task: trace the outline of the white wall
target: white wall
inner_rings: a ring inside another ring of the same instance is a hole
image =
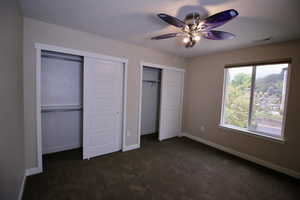
[[[142,135],[154,133],[158,131],[158,111],[160,96],[160,81],[159,83],[161,75],[160,77],[161,72],[159,69],[151,68],[144,68],[143,71],[143,80],[142,103],[141,124],[141,133]],[[146,82],[148,81],[157,81],[155,82]]]
[[[139,64],[142,61],[165,65],[184,67],[184,59],[168,54],[121,42],[108,39],[88,33],[79,31],[56,25],[46,23],[28,18],[24,18],[23,56],[24,56],[24,105],[25,127],[26,168],[37,167],[36,140],[36,125],[34,120],[35,116],[35,65],[36,58],[34,44],[35,42],[42,43],[75,49],[93,52],[113,56],[129,58],[128,69],[128,88],[127,111],[128,129],[127,127],[128,134],[126,137],[126,145],[138,144],[138,102],[139,90],[138,86],[139,80]]]
[[[23,121],[22,85],[22,20],[19,7],[17,0],[2,0],[0,3],[0,66],[0,200],[16,200],[20,192],[24,175],[24,144]]]

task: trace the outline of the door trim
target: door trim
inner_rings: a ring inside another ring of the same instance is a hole
[[[127,127],[127,91],[128,69],[128,59],[126,58],[110,56],[101,54],[84,51],[72,49],[51,45],[39,43],[35,43],[36,53],[36,69],[35,84],[36,90],[35,88],[36,94],[36,113],[35,117],[36,125],[36,134],[37,142],[36,140],[37,150],[36,148],[37,154],[37,162],[38,166],[33,168],[37,169],[30,175],[41,173],[43,172],[42,155],[42,143],[41,120],[41,64],[41,53],[43,50],[76,55],[84,57],[92,57],[104,60],[123,63],[124,70],[123,71],[123,104],[122,127],[122,152],[127,148],[125,145],[126,144],[125,139]]]
[[[141,131],[141,123],[142,105],[142,101],[143,83],[143,69],[145,66],[159,69],[164,70],[164,69],[177,71],[185,73],[185,69],[176,67],[162,65],[145,62],[141,61],[140,63],[139,72],[140,70],[139,91],[138,116],[138,131],[137,129],[138,135],[138,145],[136,146],[140,147]],[[162,82],[163,77],[163,73],[162,71],[161,80],[161,84]],[[183,94],[184,82],[183,80],[182,94]],[[182,116],[182,108],[181,110],[180,116]],[[163,95],[160,95],[160,99],[162,96]],[[161,90],[160,92],[162,93],[163,91]],[[160,111],[161,107],[160,109],[159,107],[159,113]],[[182,101],[181,104],[183,103]],[[182,105],[180,106],[182,107]]]

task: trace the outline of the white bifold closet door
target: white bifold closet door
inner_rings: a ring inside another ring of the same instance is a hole
[[[122,106],[123,100],[123,63],[106,61],[96,58],[84,57],[84,94],[83,103],[84,107],[83,112],[83,159],[88,159],[97,156],[117,151],[121,149],[122,139],[122,114],[123,110]]]
[[[181,118],[182,110],[183,92],[184,76],[184,72],[178,71],[173,70],[163,69],[162,74],[161,97],[160,121],[159,132],[159,140],[162,140],[174,137],[179,135],[181,131]]]

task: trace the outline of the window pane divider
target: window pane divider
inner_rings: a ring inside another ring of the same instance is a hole
[[[253,111],[254,95],[255,84],[256,74],[256,65],[255,65],[253,66],[252,67],[252,73],[251,82],[250,97],[249,109],[248,122],[248,130],[251,130],[251,123]]]

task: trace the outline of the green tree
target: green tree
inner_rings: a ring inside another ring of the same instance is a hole
[[[225,123],[228,124],[244,128],[246,128],[248,124],[248,118],[249,106],[250,94],[251,80],[251,76],[248,74],[242,73],[240,73],[235,76],[233,80],[230,81],[227,87],[227,93],[225,109]]]
[[[237,74],[231,82],[231,85],[234,87],[238,88],[243,91],[250,89],[251,83],[251,76],[248,74],[242,73],[238,73],[240,74]]]

